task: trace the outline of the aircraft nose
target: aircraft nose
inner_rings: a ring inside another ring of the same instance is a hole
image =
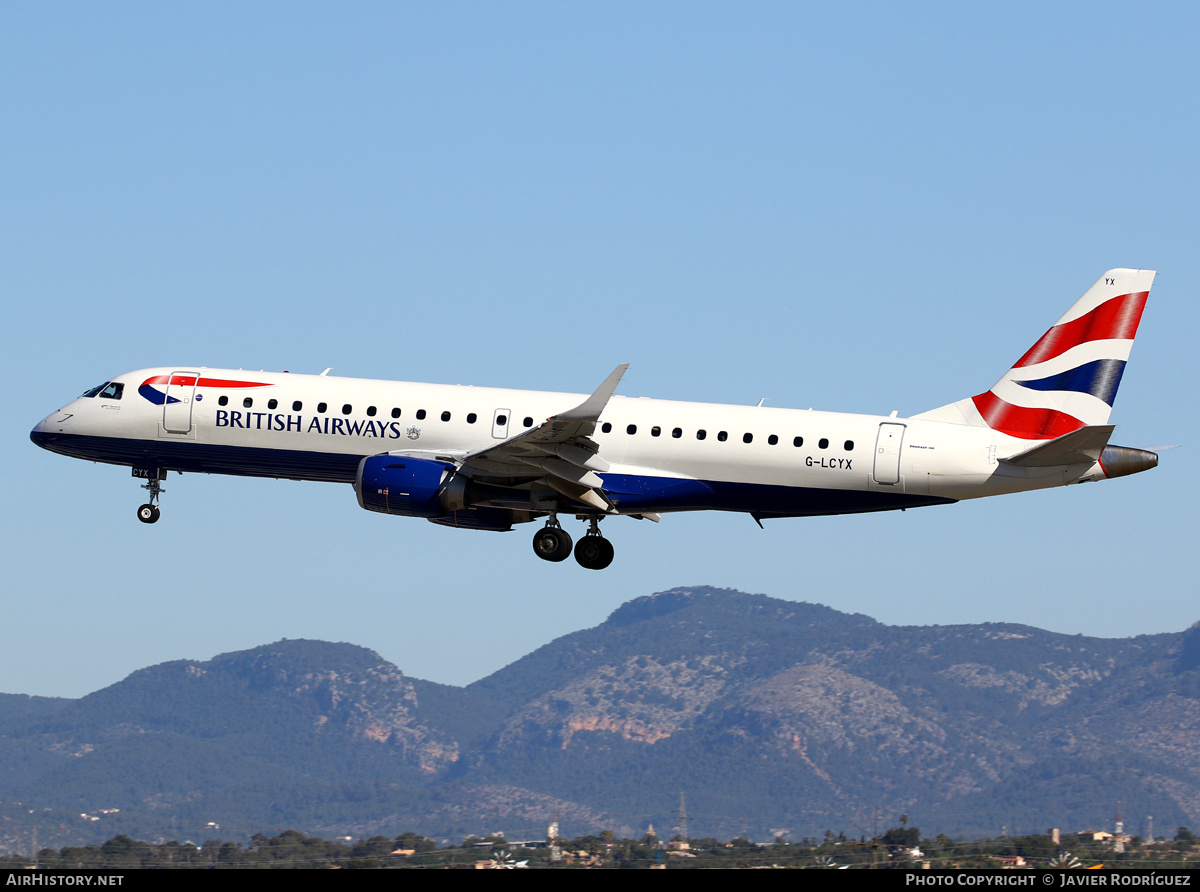
[[[44,446],[49,438],[47,427],[48,418],[40,421],[34,426],[30,433],[30,438],[32,442],[39,446]]]
[[[65,422],[72,416],[60,410],[44,418],[34,426],[30,433],[30,438],[35,444],[44,448],[49,448],[49,444],[55,440],[55,435],[63,431]]]
[[[30,438],[33,443],[39,446],[44,446],[48,438],[44,430],[45,422],[44,420],[34,426],[30,433]]]

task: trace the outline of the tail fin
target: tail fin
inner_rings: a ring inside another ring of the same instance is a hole
[[[1108,271],[1072,308],[1032,346],[988,392],[914,416],[920,418],[989,427],[1010,436],[1032,440],[1050,440],[1085,426],[1106,425],[1155,274],[1148,270],[1117,269]]]

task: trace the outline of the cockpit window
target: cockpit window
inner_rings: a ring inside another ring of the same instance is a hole
[[[93,398],[98,396],[107,399],[120,400],[123,392],[124,383],[112,382],[107,382],[90,389],[81,395],[85,398]]]

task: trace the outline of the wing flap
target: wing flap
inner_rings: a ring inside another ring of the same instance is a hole
[[[546,476],[542,481],[553,490],[566,497],[593,507],[606,513],[615,513],[615,508],[601,490],[572,482],[564,479],[551,476]]]

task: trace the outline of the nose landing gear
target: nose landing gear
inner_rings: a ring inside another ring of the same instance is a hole
[[[134,475],[139,476],[145,476],[148,480],[140,487],[149,491],[149,502],[140,506],[137,510],[137,517],[142,523],[153,524],[160,518],[160,509],[157,504],[160,494],[164,491],[160,484],[160,480],[165,478],[165,472],[154,469],[148,473],[138,474],[138,469],[134,469]]]

